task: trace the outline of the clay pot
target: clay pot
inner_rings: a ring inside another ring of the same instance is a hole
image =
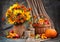
[[[14,32],[17,33],[21,38],[25,30],[25,26],[23,25],[16,25],[18,26],[14,25],[13,28]]]

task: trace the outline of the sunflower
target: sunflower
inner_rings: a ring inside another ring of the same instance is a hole
[[[17,4],[12,4],[14,5],[10,6],[6,13],[6,15],[7,19],[10,24],[19,23],[23,23],[29,20],[30,20],[31,16],[30,14],[30,10],[23,5],[21,7],[20,5],[16,3]]]
[[[8,23],[10,24],[14,24],[15,21],[10,18],[8,18]]]

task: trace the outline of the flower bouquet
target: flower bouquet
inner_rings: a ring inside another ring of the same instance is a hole
[[[11,6],[9,8],[6,13],[7,21],[9,24],[15,24],[13,25],[22,24],[26,22],[26,21],[30,20],[31,17],[30,12],[31,8],[29,8],[29,9],[24,6],[25,5],[20,5],[17,3],[15,4],[14,4]]]
[[[18,37],[22,37],[24,30],[25,32],[25,27],[24,25],[23,27],[24,23],[28,22],[31,18],[30,12],[31,8],[28,8],[23,5],[21,5],[17,3],[16,3],[11,6],[9,8],[6,13],[7,22],[10,24],[14,24],[13,29],[10,33],[9,31],[9,35],[6,37],[10,38],[14,38],[15,36],[15,39],[17,34]]]

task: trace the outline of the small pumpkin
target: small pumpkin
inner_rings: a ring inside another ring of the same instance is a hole
[[[45,33],[46,37],[51,38],[55,38],[57,35],[57,31],[54,29],[46,29]]]

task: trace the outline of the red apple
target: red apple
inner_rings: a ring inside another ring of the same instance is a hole
[[[37,24],[35,23],[34,22],[33,27],[36,27]]]
[[[17,34],[16,33],[16,38],[17,38],[21,37]]]
[[[12,30],[9,31],[12,33],[14,33],[14,31]]]
[[[49,24],[49,22],[45,22],[45,24]]]
[[[49,21],[47,20],[45,20],[45,24],[49,24]]]

